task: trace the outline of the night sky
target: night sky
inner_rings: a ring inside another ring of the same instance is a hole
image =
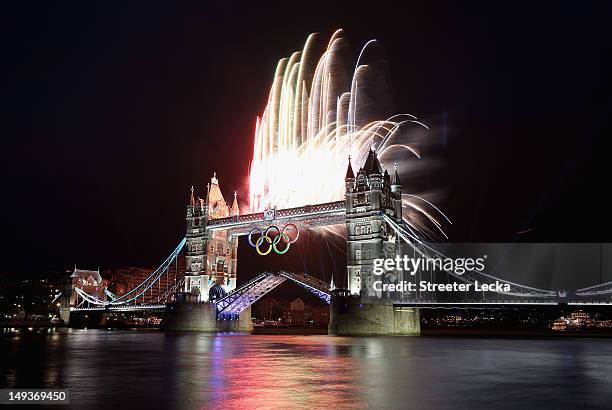
[[[5,115],[2,124],[2,257],[0,271],[36,276],[78,264],[83,268],[158,265],[185,234],[184,209],[191,184],[201,191],[215,170],[228,201],[234,189],[244,198],[256,116],[264,110],[276,62],[302,46],[308,34],[317,31],[326,36],[343,27],[356,55],[367,40],[375,37],[383,46],[389,62],[395,102],[399,111],[412,113],[444,130],[435,135],[445,140],[438,153],[444,164],[430,180],[446,194],[440,205],[454,222],[448,230],[451,241],[610,242],[609,191],[612,51],[611,6],[586,6],[581,2],[553,2],[535,7],[527,2],[444,3],[402,2],[404,8],[390,8],[377,1],[366,7],[321,5],[285,2],[285,6],[247,8],[231,1],[193,6],[132,2],[126,5],[31,2],[2,8],[2,91]],[[313,260],[324,260],[327,249],[312,251]],[[247,262],[240,262],[239,273],[247,269]],[[285,259],[273,262],[281,267]]]

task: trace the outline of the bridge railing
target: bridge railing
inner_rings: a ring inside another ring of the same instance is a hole
[[[309,205],[298,207],[275,210],[273,220],[301,216],[313,215],[313,216],[342,211],[345,209],[345,203],[343,199],[342,201],[337,201],[313,205]],[[220,229],[226,227],[231,227],[251,224],[257,222],[265,222],[265,214],[262,212],[250,214],[209,220],[207,223],[207,228],[214,229]]]
[[[264,272],[251,280],[241,287],[236,289],[215,302],[218,316],[229,315],[235,315],[239,314],[270,291],[271,291],[287,279],[269,272]]]

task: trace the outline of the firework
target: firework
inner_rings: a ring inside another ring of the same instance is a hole
[[[344,178],[347,158],[351,157],[354,170],[362,165],[369,150],[374,147],[384,168],[390,158],[419,159],[420,153],[416,146],[402,142],[400,137],[409,129],[429,130],[427,126],[410,114],[389,115],[390,99],[383,71],[376,53],[376,40],[370,40],[363,46],[354,66],[348,64],[348,42],[338,29],[321,51],[317,34],[310,34],[303,50],[279,61],[275,73],[266,108],[256,122],[254,148],[249,177],[249,197],[251,212],[257,212],[271,207],[286,208],[344,199]],[[442,233],[442,218],[448,219],[430,202],[419,196],[405,195],[403,203],[410,211],[420,215]],[[407,221],[420,230],[424,227],[422,221]]]

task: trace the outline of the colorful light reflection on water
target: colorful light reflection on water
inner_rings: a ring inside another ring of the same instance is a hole
[[[420,408],[433,409],[516,408],[519,404],[526,408],[605,408],[612,400],[612,344],[605,340],[581,339],[498,339],[409,337],[368,337],[354,338],[319,336],[210,335],[194,333],[177,334],[148,331],[63,330],[49,333],[24,330],[0,333],[0,388],[69,388],[72,408],[249,409],[253,408],[288,409]]]

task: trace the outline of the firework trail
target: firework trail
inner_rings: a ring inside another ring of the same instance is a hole
[[[420,158],[419,145],[404,142],[403,137],[408,132],[425,133],[429,128],[410,113],[390,115],[390,93],[386,84],[382,62],[377,53],[376,40],[370,40],[363,46],[354,66],[349,65],[349,47],[342,30],[337,30],[323,48],[316,33],[309,36],[302,50],[278,61],[266,108],[256,122],[254,149],[249,178],[249,197],[251,212],[258,212],[270,207],[286,208],[340,200],[344,198],[344,178],[349,154],[355,171],[361,166],[372,146],[377,152],[380,162],[386,169],[395,162],[400,162],[400,168],[408,169],[406,161]],[[416,230],[427,234],[436,231],[444,235],[442,225],[449,220],[436,206],[418,195],[403,195],[404,218]]]

